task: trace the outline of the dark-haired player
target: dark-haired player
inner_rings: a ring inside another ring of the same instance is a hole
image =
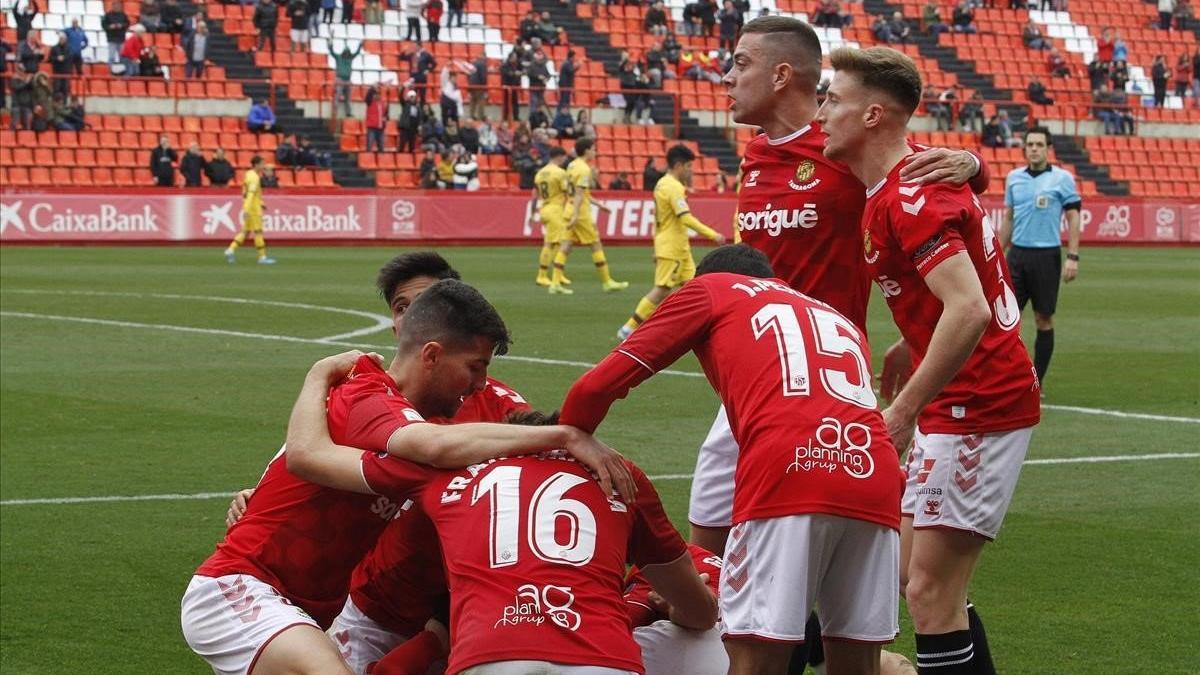
[[[884,414],[888,430],[898,447],[906,448],[916,433],[908,461],[904,501],[902,583],[916,632],[918,670],[921,674],[970,675],[992,671],[990,657],[973,638],[966,602],[969,582],[985,543],[996,536],[1012,496],[1033,429],[1040,419],[1038,381],[1018,333],[1020,314],[998,238],[976,197],[964,188],[943,183],[919,184],[904,181],[900,171],[915,149],[907,141],[907,123],[920,101],[922,86],[915,64],[905,54],[886,48],[834,50],[831,59],[835,74],[818,117],[827,134],[825,154],[846,163],[868,189],[862,225],[862,257],[884,295],[917,367]]]
[[[658,593],[672,606],[672,619],[689,629],[708,630],[716,620],[716,600],[696,571],[682,539],[667,519],[653,485],[631,462],[627,465],[637,486],[637,496],[626,504],[601,490],[586,467],[559,451],[487,461],[458,470],[437,470],[386,455],[337,446],[328,434],[322,408],[329,384],[341,376],[343,355],[319,362],[310,373],[292,414],[288,437],[294,469],[310,479],[336,488],[384,496],[396,501],[412,497],[434,522],[441,542],[451,594],[451,648],[447,672],[474,675],[520,675],[531,673],[614,675],[643,672],[639,649],[632,637],[622,595],[626,560],[636,563]]]
[[[794,645],[804,642],[809,613],[820,604],[827,674],[878,674],[881,644],[891,642],[897,633],[900,503],[903,478],[873,392],[868,349],[863,332],[829,306],[804,295],[774,277],[765,255],[749,246],[723,246],[708,254],[698,267],[697,277],[672,294],[633,335],[572,386],[563,405],[561,421],[594,431],[616,399],[692,350],[725,406],[739,450],[733,505],[733,526],[725,552],[720,591],[722,631],[733,675],[787,673]]]
[[[242,183],[243,202],[242,215],[242,229],[229,244],[224,254],[228,263],[232,264],[236,262],[236,251],[245,241],[248,236],[252,238],[258,255],[257,263],[266,265],[275,264],[275,260],[267,255],[263,229],[262,176],[264,169],[264,159],[256,154],[251,160],[251,168],[244,173]]]
[[[285,447],[269,465],[244,515],[227,533],[215,552],[197,571],[183,597],[181,619],[188,644],[218,672],[295,673],[350,672],[333,644],[323,632],[343,606],[351,572],[401,505],[385,498],[350,494],[318,486],[294,475],[287,466],[292,457]],[[475,290],[455,280],[443,280],[425,290],[408,308],[398,336],[398,354],[386,371],[370,358],[360,359],[351,375],[329,394],[329,423],[338,441],[442,466],[463,466],[497,455],[565,448],[595,468],[603,480],[615,474],[623,494],[632,494],[627,470],[618,455],[593,439],[567,427],[525,427],[479,424],[449,425],[427,424],[426,417],[452,417],[462,404],[463,397],[486,386],[486,371],[493,354],[505,350],[508,331],[493,307]]]
[[[543,244],[539,256],[539,268],[535,282],[540,286],[548,287],[551,283],[550,269],[566,230],[566,217],[567,201],[571,191],[568,175],[564,169],[567,159],[566,150],[560,146],[551,146],[549,153],[549,162],[537,172],[534,178],[534,198],[539,201],[539,215],[544,229]],[[569,283],[564,276],[561,283]]]
[[[630,318],[618,331],[618,338],[624,340],[651,315],[657,306],[674,290],[695,276],[695,264],[689,241],[689,229],[719,244],[725,244],[725,238],[717,232],[697,219],[691,212],[686,199],[686,191],[692,177],[692,165],[696,156],[687,146],[680,144],[669,148],[666,157],[668,171],[659,180],[654,189],[655,213],[654,247],[655,263],[654,286],[639,302]]]
[[[575,143],[576,158],[568,164],[567,173],[572,197],[567,212],[567,223],[558,251],[553,258],[553,270],[549,290],[550,294],[570,294],[574,292],[564,286],[565,268],[569,254],[574,245],[590,246],[592,260],[605,292],[619,291],[628,287],[629,283],[613,280],[592,212],[591,190],[598,184],[590,164],[595,162],[597,154],[594,139],[584,138]],[[600,210],[610,211],[609,207],[597,201],[596,205]]]

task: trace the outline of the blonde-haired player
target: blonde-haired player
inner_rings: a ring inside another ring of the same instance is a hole
[[[570,189],[570,185],[567,173],[563,167],[566,163],[567,153],[561,146],[552,146],[549,153],[549,162],[536,173],[534,180],[535,198],[540,200],[539,214],[544,228],[544,237],[543,244],[539,257],[539,269],[536,280],[537,285],[545,287],[551,285],[550,267],[566,230],[566,211]],[[570,283],[564,277],[561,283]]]
[[[624,340],[651,315],[660,303],[672,292],[695,276],[695,263],[689,243],[689,230],[695,231],[720,245],[725,243],[725,237],[698,220],[690,211],[686,198],[686,186],[690,183],[695,155],[687,146],[680,144],[669,149],[666,156],[668,171],[657,183],[654,191],[655,209],[655,225],[654,242],[655,264],[654,286],[639,302],[632,316],[618,331],[618,338]]]
[[[265,241],[263,234],[263,218],[262,189],[260,172],[263,171],[263,158],[255,154],[251,161],[251,168],[244,174],[242,183],[243,199],[242,217],[243,221],[242,229],[230,243],[225,252],[226,261],[231,264],[236,263],[236,249],[245,242],[248,234],[253,236],[254,244],[258,254],[258,263],[265,265],[275,264],[276,260],[267,256]]]
[[[619,291],[628,287],[628,282],[615,281],[612,277],[591,211],[591,190],[595,184],[595,178],[590,164],[595,161],[596,154],[594,139],[584,138],[575,143],[576,158],[568,165],[567,172],[573,198],[568,214],[568,222],[558,251],[554,257],[554,267],[549,292],[553,294],[572,294],[572,290],[565,288],[565,267],[570,250],[574,244],[590,246],[592,250],[592,259],[605,291]],[[606,205],[598,204],[602,210],[611,210]]]

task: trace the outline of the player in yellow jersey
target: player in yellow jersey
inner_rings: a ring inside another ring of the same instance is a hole
[[[618,330],[618,339],[625,340],[642,323],[649,318],[660,303],[672,292],[695,276],[695,265],[689,242],[689,230],[693,230],[720,245],[725,243],[725,237],[698,220],[691,212],[686,200],[686,186],[691,182],[694,153],[685,145],[676,145],[669,149],[666,156],[668,171],[657,183],[654,191],[655,209],[655,223],[654,242],[655,264],[654,286],[639,302],[631,318]]]
[[[568,166],[567,173],[572,194],[572,202],[568,210],[568,222],[558,251],[554,256],[554,265],[549,292],[553,294],[572,294],[572,290],[565,288],[565,265],[572,246],[576,244],[590,246],[592,250],[592,259],[605,291],[619,291],[628,287],[629,283],[613,280],[591,211],[591,191],[595,184],[595,178],[590,165],[596,159],[595,140],[584,138],[575,143],[576,158]],[[610,210],[606,205],[597,204],[603,210]]]
[[[570,190],[568,175],[563,167],[566,163],[567,155],[566,150],[559,146],[552,146],[549,153],[549,163],[537,172],[534,179],[535,198],[540,200],[539,214],[544,228],[544,237],[543,244],[539,257],[539,269],[536,279],[537,285],[545,287],[551,285],[550,267],[566,230],[566,212]]]
[[[236,262],[236,249],[245,242],[247,235],[252,235],[258,255],[258,263],[265,265],[275,264],[275,260],[267,255],[263,230],[263,212],[261,175],[264,169],[262,156],[255,155],[251,161],[251,168],[245,172],[242,182],[243,200],[242,214],[243,228],[231,242],[225,251],[225,256],[228,263],[232,264]]]

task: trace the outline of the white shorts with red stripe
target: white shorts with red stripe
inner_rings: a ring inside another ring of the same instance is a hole
[[[728,656],[723,645],[718,626],[705,631],[688,630],[668,620],[659,620],[650,625],[634,627],[633,636],[640,648],[646,675],[725,675],[729,668]]]
[[[739,450],[731,429],[725,408],[722,404],[706,438],[699,449],[689,500],[689,522],[697,526],[715,528],[732,526],[734,479]]]
[[[209,664],[215,673],[223,675],[244,675],[251,672],[262,650],[278,635],[289,628],[300,625],[307,625],[319,629],[318,624],[303,610],[278,593],[276,589],[254,577],[242,574],[217,577],[193,576],[182,599],[181,608],[181,623],[184,636],[192,650]]]
[[[883,644],[893,641],[898,632],[899,576],[899,536],[895,530],[874,523],[825,514],[806,514],[746,521],[733,526],[726,549],[720,583],[721,628],[724,639],[751,639],[795,643],[804,642],[806,621],[814,607],[818,611],[824,638]]]
[[[344,607],[327,632],[338,648],[342,656],[352,671],[358,675],[368,673],[375,663],[396,647],[408,640],[411,636],[401,635],[386,628],[369,617],[358,608],[351,598],[347,598]]]
[[[1012,498],[1027,451],[1033,428],[1029,427],[1011,431],[970,435],[948,434],[923,434],[918,429],[906,467],[907,479],[902,506],[903,516],[912,517],[914,529],[942,527],[968,531],[992,540],[997,536]]]

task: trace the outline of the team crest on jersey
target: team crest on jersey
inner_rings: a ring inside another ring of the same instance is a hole
[[[870,230],[869,228],[865,230],[863,243],[864,249],[864,258],[868,264],[874,264],[877,260],[879,255],[878,251],[874,249]]]
[[[812,189],[820,183],[821,179],[818,178],[814,180],[815,170],[815,165],[813,161],[806,159],[801,161],[797,168],[793,179],[789,181],[789,185],[793,190],[802,191],[806,191]]]

